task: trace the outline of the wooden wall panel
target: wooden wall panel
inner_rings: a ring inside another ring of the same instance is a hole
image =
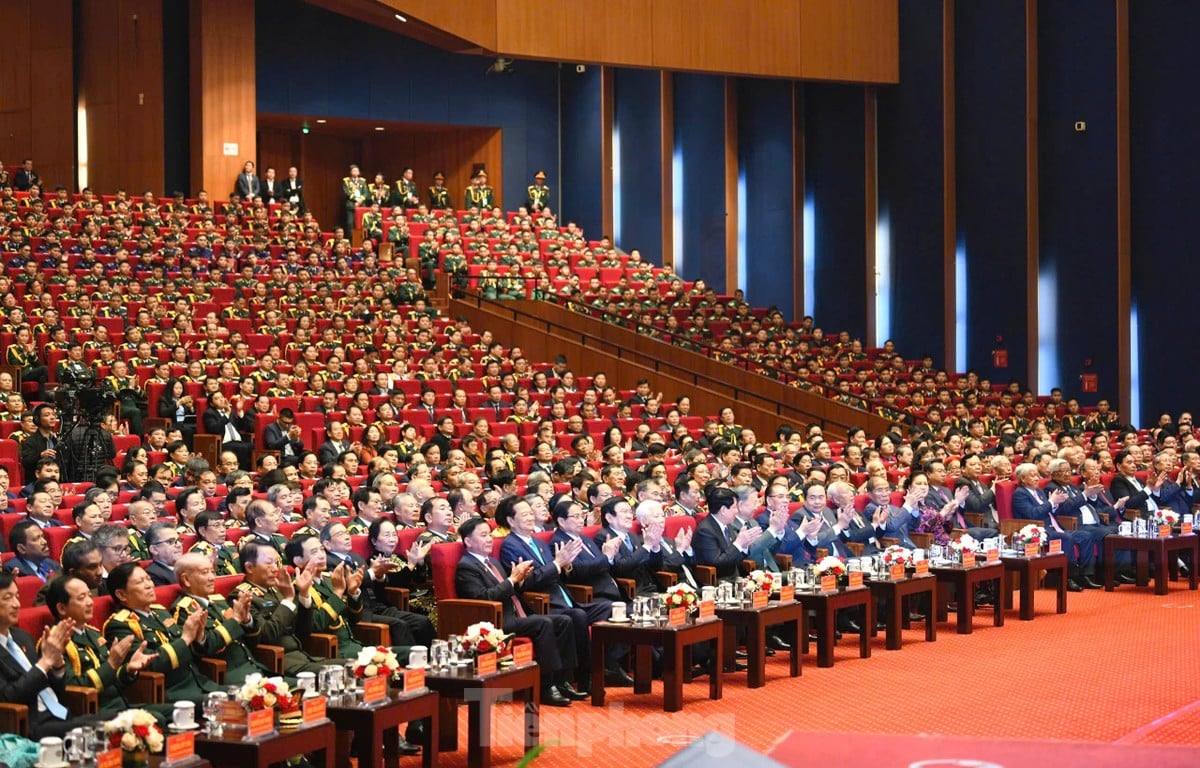
[[[73,26],[71,0],[8,0],[0,4],[0,29],[4,30],[5,44],[0,47],[0,159],[8,166],[17,165],[26,155],[34,158],[36,168],[46,183],[74,186]]]
[[[670,69],[709,71],[795,77],[800,75],[798,51],[801,43],[800,26],[800,3],[796,0],[754,0],[752,12],[744,0],[711,0],[700,6],[690,0],[654,0],[650,27],[653,44],[652,66]]]
[[[650,25],[652,0],[607,0],[601,4],[593,0],[558,0],[551,6],[526,0],[496,0],[496,48],[503,51],[520,51],[522,57],[575,61],[598,61],[610,64],[645,66],[652,58],[652,35],[630,33],[634,30],[646,30]],[[663,0],[655,0],[654,6]]]
[[[212,195],[223,196],[231,190],[244,162],[256,158],[256,100],[255,19],[254,4],[238,0],[192,0],[190,8],[192,156],[191,177],[194,186],[207,188]],[[224,143],[237,143],[239,152],[233,156],[223,155]]]
[[[384,133],[364,138],[362,155],[365,173],[383,172],[390,185],[406,165],[414,168],[414,178],[423,196],[435,172],[440,171],[446,175],[445,185],[450,190],[455,206],[462,205],[463,192],[468,185],[473,164],[482,163],[487,167],[489,184],[495,188],[498,202],[503,206],[503,179],[501,129],[448,126],[433,130],[422,129],[409,131],[393,125]],[[514,209],[523,202],[511,202],[507,208]]]
[[[449,3],[438,0],[380,0],[383,4],[413,19],[418,19],[478,45],[482,48],[492,50],[496,48],[497,24],[497,0],[459,0]],[[541,10],[548,8],[545,4],[523,3]]]
[[[898,8],[896,0],[802,0],[800,7],[800,56],[802,77],[860,82],[895,83],[899,82],[899,31]]]

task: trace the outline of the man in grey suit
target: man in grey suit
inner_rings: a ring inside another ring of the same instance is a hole
[[[243,200],[248,201],[260,195],[261,187],[261,183],[255,172],[255,165],[253,161],[248,161],[244,164],[243,171],[237,178],[233,192],[241,196]]]

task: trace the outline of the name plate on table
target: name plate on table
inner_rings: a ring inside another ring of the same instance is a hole
[[[122,768],[123,758],[121,749],[111,749],[97,755],[97,768]]]
[[[368,704],[381,701],[387,697],[387,688],[388,684],[386,676],[378,675],[377,676],[363,679],[363,701]]]
[[[515,666],[523,666],[532,663],[533,659],[533,646],[529,643],[522,643],[513,645],[513,661]]]
[[[1062,553],[1062,539],[1051,539],[1048,544],[1048,552],[1052,554]]]
[[[837,577],[833,575],[827,575],[820,578],[820,590],[823,592],[832,592],[837,590]]]
[[[753,593],[751,607],[757,609],[766,607],[769,600],[769,592],[764,590]]]
[[[326,708],[327,700],[325,696],[318,696],[302,700],[302,708],[303,724],[307,726],[325,720],[327,716]]]
[[[780,587],[780,602],[794,602],[795,596],[795,587],[792,585],[788,585]]]
[[[864,576],[863,571],[853,571],[849,573],[848,580],[848,588],[858,588],[863,586]]]
[[[165,743],[165,754],[164,765],[185,760],[195,755],[195,731],[191,731],[168,736]]]
[[[699,603],[699,620],[705,620],[711,618],[715,615],[715,601],[711,600],[704,600]]]
[[[963,551],[962,556],[962,568],[973,568],[976,564],[976,560],[975,553],[971,551]]]
[[[682,626],[686,623],[687,611],[687,607],[679,607],[668,610],[668,620],[667,625],[671,627]]]
[[[411,693],[426,688],[426,674],[423,668],[405,669],[401,679],[401,691],[404,693]]]
[[[986,563],[991,564],[997,562],[999,559],[999,551],[994,548],[987,550],[986,555]]]
[[[1190,535],[1193,531],[1193,522],[1182,522],[1180,529],[1180,535]]]
[[[1035,543],[1026,543],[1024,546],[1024,556],[1027,558],[1037,557],[1039,553],[1039,545]]]
[[[495,673],[497,670],[498,657],[494,651],[487,653],[479,654],[476,658],[476,674],[481,676]]]
[[[924,576],[929,574],[929,561],[923,559],[914,562],[915,576]]]
[[[1158,537],[1167,537],[1171,535],[1171,527],[1168,525],[1159,525],[1158,528]]]
[[[274,708],[269,708],[250,712],[247,717],[247,738],[251,739],[267,735],[271,733],[275,730],[275,712]]]
[[[891,580],[897,581],[905,578],[905,568],[903,564],[896,564],[889,567],[889,576]]]

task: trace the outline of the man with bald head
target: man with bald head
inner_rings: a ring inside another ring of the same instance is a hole
[[[1073,497],[1060,487],[1047,491],[1039,487],[1040,473],[1037,464],[1025,463],[1017,467],[1014,474],[1018,486],[1013,493],[1012,512],[1014,518],[1034,521],[1043,526],[1049,539],[1062,541],[1062,550],[1067,555],[1070,574],[1066,588],[1071,591],[1081,591],[1085,588],[1098,589],[1102,586],[1093,579],[1095,556],[1094,541],[1090,532],[1079,530],[1068,531],[1058,520],[1058,515],[1075,515],[1083,502],[1084,496]]]

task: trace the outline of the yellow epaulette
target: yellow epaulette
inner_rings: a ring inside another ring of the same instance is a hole
[[[73,676],[80,676],[82,673],[82,667],[77,647],[74,642],[69,642],[64,650],[64,654],[71,668]]]
[[[104,624],[103,631],[106,635],[108,624],[114,621],[129,626],[133,633],[139,640],[143,640],[144,638],[140,622],[136,614],[128,609],[122,609],[113,613]]]
[[[155,603],[156,604],[151,604],[150,609],[155,610],[165,611],[167,610],[163,605]]]

